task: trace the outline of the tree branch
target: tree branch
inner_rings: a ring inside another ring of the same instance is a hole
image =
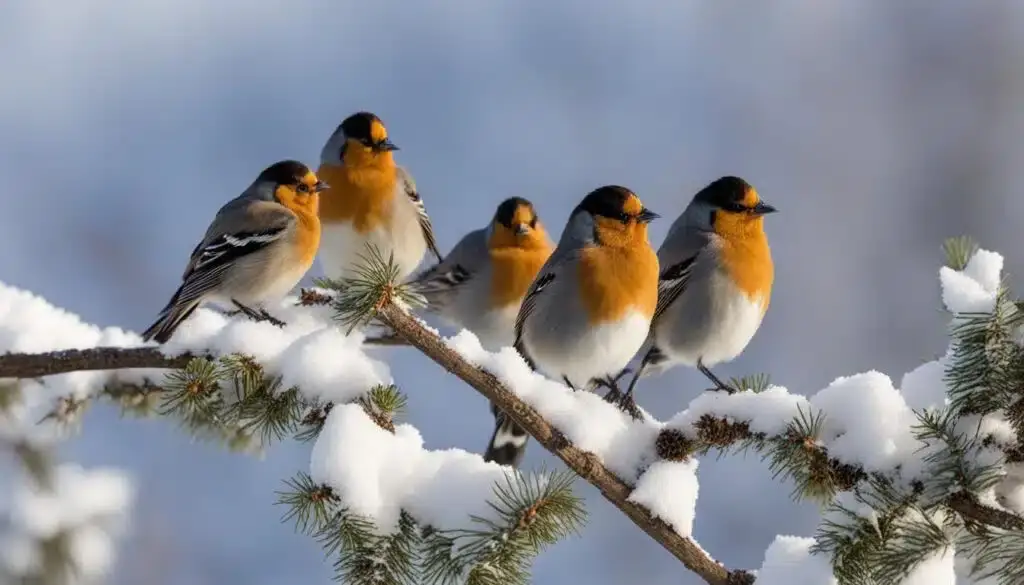
[[[953,494],[947,498],[945,502],[949,507],[965,517],[983,524],[1010,531],[1024,531],[1024,518],[1015,514],[983,504],[972,494],[960,491]]]
[[[158,348],[152,347],[126,348],[102,347],[97,348],[74,350],[67,350],[35,354],[17,354],[11,353],[0,355],[0,378],[34,378],[77,371],[90,371],[115,369],[160,368],[177,369],[185,367],[193,357],[206,357],[187,353],[172,357],[162,354]]]
[[[664,521],[653,517],[646,508],[626,500],[633,489],[602,465],[593,454],[578,449],[528,405],[509,390],[492,374],[469,363],[397,306],[386,302],[379,310],[378,315],[411,345],[492,401],[550,452],[557,456],[572,470],[600,490],[603,496],[625,514],[638,526],[690,569],[712,585],[737,585],[754,583],[753,575],[743,570],[731,571],[708,555],[693,539],[683,537]]]
[[[212,359],[214,355],[205,353],[185,353],[175,356],[167,356],[156,347],[121,348],[117,347],[100,347],[87,349],[65,350],[42,353],[9,353],[0,355],[0,378],[13,378],[28,379],[79,371],[89,371],[123,369],[140,369],[155,368],[178,369],[185,367],[191,359],[198,357]],[[364,345],[391,346],[403,346],[408,345],[405,339],[393,333],[365,339]]]
[[[698,440],[692,440],[676,429],[661,430],[656,445],[659,457],[671,460],[679,460],[692,454],[704,447],[726,448],[742,441],[752,440],[760,442],[771,440],[790,440],[803,442],[801,437],[778,436],[772,437],[751,432],[748,423],[741,421],[735,422],[705,414],[692,425]],[[982,504],[973,494],[961,491],[948,496],[942,503],[966,519],[997,528],[1019,531],[1024,530],[1024,517]],[[813,443],[804,443],[804,447],[815,452],[815,461],[821,472],[830,474],[833,484],[843,491],[850,490],[859,483],[868,479],[869,475],[860,467],[829,457],[825,449]]]

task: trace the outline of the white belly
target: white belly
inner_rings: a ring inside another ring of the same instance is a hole
[[[753,301],[739,292],[719,297],[709,313],[701,318],[685,317],[681,320],[659,323],[656,329],[659,347],[674,362],[695,366],[698,359],[707,367],[730,361],[739,355],[750,342],[761,324],[763,316],[761,301]],[[707,306],[700,309],[693,306],[692,310],[708,310]]]
[[[326,276],[335,280],[351,276],[354,267],[365,261],[359,256],[364,256],[368,253],[367,244],[374,244],[385,259],[392,253],[399,268],[399,281],[405,280],[418,266],[426,250],[426,244],[421,231],[377,229],[364,233],[358,233],[348,224],[333,224],[323,223],[322,228],[321,242],[318,254],[319,261]]]
[[[456,325],[470,330],[477,336],[486,351],[496,352],[505,347],[514,345],[514,325],[519,306],[517,302],[505,308],[486,311],[479,311],[466,315],[461,315]]]
[[[542,372],[553,379],[560,380],[565,377],[578,389],[584,388],[591,379],[617,375],[627,365],[644,343],[649,331],[649,320],[637,312],[633,312],[618,322],[600,325],[589,329],[572,339],[544,339],[526,338],[527,349]]]

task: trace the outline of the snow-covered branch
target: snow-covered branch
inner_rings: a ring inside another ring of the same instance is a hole
[[[385,304],[379,310],[379,316],[411,345],[479,392],[508,414],[547,450],[556,456],[581,477],[599,489],[602,495],[620,510],[645,532],[682,562],[685,566],[699,575],[712,585],[736,585],[753,582],[753,576],[744,571],[731,571],[715,560],[691,538],[683,535],[664,520],[656,516],[646,507],[631,499],[634,489],[604,465],[597,456],[576,446],[561,432],[502,383],[500,379],[483,368],[474,366],[395,304]]]
[[[37,405],[60,399],[58,422],[72,417],[77,405],[93,396],[153,398],[163,413],[179,416],[193,429],[215,430],[230,439],[259,437],[259,445],[293,435],[315,442],[308,471],[294,477],[281,497],[299,526],[337,554],[337,571],[356,583],[373,580],[400,585],[416,575],[425,582],[526,583],[530,558],[583,521],[567,475],[521,474],[458,449],[426,450],[418,430],[399,420],[405,397],[359,327],[375,319],[390,329],[387,343],[414,347],[505,411],[534,438],[685,565],[712,585],[751,584],[755,573],[725,568],[691,537],[697,494],[697,457],[713,450],[752,448],[768,460],[773,474],[794,483],[796,496],[814,498],[826,506],[816,538],[777,537],[757,574],[757,584],[874,582],[895,585],[930,583],[953,576],[954,559],[963,574],[996,575],[1002,585],[1024,575],[1024,515],[1024,396],[1023,314],[1001,282],[1002,257],[960,243],[940,275],[944,303],[952,316],[947,354],[904,375],[898,388],[888,376],[875,371],[839,378],[818,393],[797,394],[779,386],[750,382],[737,394],[705,392],[665,423],[643,414],[636,420],[592,393],[573,391],[534,372],[512,348],[487,353],[470,331],[444,339],[414,316],[415,294],[389,280],[383,258],[365,273],[382,277],[358,283],[327,283],[330,289],[304,290],[297,302],[274,310],[287,327],[239,319],[201,308],[163,348],[145,347],[135,334],[64,322],[66,334],[55,323],[71,317],[18,290],[20,307],[0,320],[10,354],[0,358],[0,377],[20,377]]]

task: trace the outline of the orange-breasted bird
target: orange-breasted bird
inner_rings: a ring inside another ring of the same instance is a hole
[[[658,283],[658,259],[648,240],[647,224],[659,216],[646,208],[633,192],[622,186],[608,185],[590,192],[572,212],[556,248],[530,287],[517,315],[514,346],[532,368],[573,388],[592,388],[597,382],[615,388],[615,382],[645,341],[657,303]],[[518,465],[525,450],[527,434],[499,410],[494,434],[484,458],[504,464]]]
[[[488,225],[465,235],[441,262],[426,270],[415,281],[418,291],[427,299],[427,310],[437,314],[450,325],[468,329],[476,335],[485,349],[494,351],[514,343],[515,320],[521,303],[537,273],[551,254],[554,247],[546,233],[531,201],[513,196],[500,204]]]
[[[321,163],[317,172],[330,186],[323,195],[320,213],[323,229],[323,239],[319,256],[324,273],[330,278],[338,279],[350,276],[353,268],[362,262],[367,252],[367,244],[375,245],[386,259],[391,253],[399,270],[398,278],[401,282],[416,270],[428,249],[439,261],[443,258],[437,248],[430,220],[412,177],[404,168],[396,164],[393,153],[399,148],[390,140],[385,124],[375,115],[368,112],[358,112],[345,119],[328,139],[321,153]]]
[[[769,306],[774,274],[773,262],[764,227],[764,216],[777,210],[762,200],[756,190],[741,177],[725,176],[714,181],[697,193],[681,215],[672,225],[658,253],[661,269],[658,302],[647,350],[622,401],[627,403],[640,376],[666,369],[679,363],[698,368],[719,390],[734,391],[711,372],[710,367],[734,359],[746,348],[758,329]]]
[[[143,339],[165,343],[184,320],[202,304],[208,302],[230,305],[255,318],[275,321],[262,306],[266,302],[280,300],[297,284],[312,265],[320,243],[321,229],[318,213],[319,194],[327,186],[305,164],[292,160],[285,160],[267,167],[243,193],[223,206],[216,215],[203,238],[193,251],[182,278],[183,282],[160,314],[156,322],[143,333]]]

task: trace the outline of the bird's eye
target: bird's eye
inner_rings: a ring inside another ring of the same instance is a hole
[[[629,222],[632,218],[632,216],[624,212],[619,212],[618,217],[619,221],[624,224],[628,224]]]
[[[296,189],[300,192],[305,193],[309,191],[309,187],[307,184],[303,183],[299,183]]]
[[[530,220],[529,224],[531,228],[531,229],[536,227],[537,219],[538,218],[534,217]]]

